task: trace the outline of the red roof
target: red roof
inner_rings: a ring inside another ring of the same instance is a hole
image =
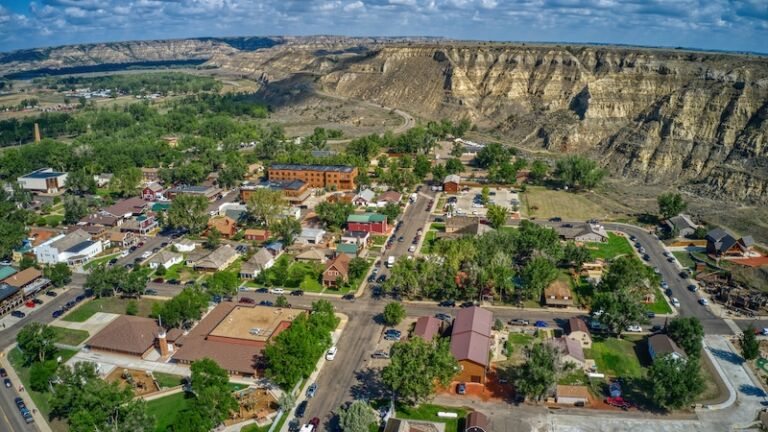
[[[441,321],[434,317],[420,317],[417,321],[413,333],[416,336],[418,336],[427,341],[431,341],[435,335],[439,333],[440,329]]]
[[[492,316],[491,312],[479,307],[471,307],[464,309],[460,309],[454,321],[451,339],[451,352],[458,361],[468,360],[481,365],[487,366],[489,362],[489,353],[491,342],[490,338],[491,334]]]

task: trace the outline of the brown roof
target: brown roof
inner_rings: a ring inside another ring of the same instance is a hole
[[[121,315],[86,342],[86,345],[93,349],[100,349],[112,351],[124,352],[140,356],[153,346],[159,329],[158,325],[154,319],[125,315]]]
[[[587,386],[575,385],[556,385],[556,395],[559,397],[580,397],[585,399],[589,399],[589,392]]]
[[[135,214],[140,213],[147,207],[148,203],[139,197],[134,197],[119,201],[111,206],[108,207],[102,210],[111,215],[118,217],[122,217],[126,214]]]
[[[441,321],[434,317],[429,316],[419,317],[416,322],[413,333],[416,336],[418,336],[427,341],[430,341],[439,333],[441,325]]]
[[[487,367],[489,360],[489,353],[491,342],[490,337],[491,333],[492,313],[479,307],[475,306],[459,310],[454,321],[451,339],[451,352],[457,360],[468,360]]]
[[[245,230],[244,235],[249,236],[263,236],[269,233],[267,232],[269,231],[262,229],[256,229],[250,228]]]
[[[469,430],[475,428],[485,431],[488,431],[489,421],[487,417],[482,413],[477,411],[472,411],[468,416],[466,422],[466,430]]]
[[[38,246],[59,233],[49,230],[45,230],[37,228],[31,228],[28,233],[27,237],[33,239],[32,244],[33,248],[34,247]]]
[[[555,280],[544,290],[544,294],[546,298],[550,298],[551,296],[555,296],[555,298],[560,299],[566,297],[572,298],[572,296],[570,288],[567,282],[562,280]]]
[[[351,259],[349,255],[342,253],[335,258],[327,264],[324,272],[328,270],[333,267],[340,273],[344,275],[348,275],[349,268],[349,264]]]
[[[569,334],[576,331],[580,331],[589,334],[589,329],[584,321],[575,317],[569,318]]]
[[[660,355],[672,353],[676,353],[682,357],[686,357],[685,352],[670,338],[664,334],[657,334],[648,338],[648,343],[653,349],[656,356]]]
[[[230,232],[234,229],[236,224],[235,220],[227,216],[214,218],[209,220],[208,225],[209,228],[214,228],[220,232],[225,234]]]
[[[42,273],[37,269],[33,267],[30,267],[15,274],[3,280],[2,282],[13,287],[18,288],[22,288],[42,276]]]
[[[102,225],[107,226],[115,226],[119,219],[118,217],[102,214],[92,214],[80,219],[81,223]]]
[[[485,309],[475,306],[458,310],[453,326],[452,335],[456,335],[461,333],[470,331],[478,333],[485,336],[491,336],[492,318],[492,313]]]
[[[558,338],[548,339],[545,343],[554,347],[564,355],[568,355],[583,363],[585,361],[585,357],[582,346],[579,342],[573,339],[565,337],[560,337]]]

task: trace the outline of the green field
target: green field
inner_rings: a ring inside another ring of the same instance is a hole
[[[545,187],[533,186],[529,186],[526,192],[521,195],[522,201],[521,212],[524,216],[533,217],[540,219],[555,217],[560,217],[564,220],[587,220],[591,218],[605,219],[611,213],[602,207],[586,198],[585,194],[547,189]]]
[[[181,392],[153,400],[147,402],[147,411],[149,415],[154,416],[156,423],[155,432],[165,432],[170,426],[174,424],[178,415],[188,406],[190,399],[187,398],[185,393]]]
[[[85,341],[90,335],[87,331],[83,330],[78,330],[60,327],[52,326],[50,327],[55,331],[56,335],[55,341],[62,344],[76,346]]]
[[[520,333],[509,333],[508,337],[508,341],[513,344],[520,345],[526,345],[530,344],[533,340],[533,336],[528,334]]]
[[[169,388],[178,386],[182,384],[183,377],[178,375],[168,374],[160,372],[153,372],[153,376],[158,383],[162,388]]]
[[[648,305],[648,310],[653,312],[657,314],[671,314],[672,310],[665,298],[663,293],[660,288],[656,287],[655,290],[655,299],[654,303]]]
[[[436,240],[437,232],[432,230],[426,232],[424,236],[424,241],[423,241],[420,253],[423,254],[430,254]]]
[[[421,420],[446,423],[445,432],[457,432],[464,429],[463,426],[467,411],[461,408],[447,407],[428,404],[422,404],[417,407],[410,407],[398,403],[396,406],[396,413],[398,418],[417,420]],[[437,416],[437,412],[452,412],[457,413],[458,418],[441,418]]]
[[[672,253],[674,256],[682,266],[693,269],[694,267],[694,263],[687,251],[677,251]]]
[[[15,370],[30,397],[32,398],[41,414],[47,418],[50,411],[49,397],[50,393],[42,393],[34,391],[30,386],[30,368],[24,367],[22,353],[17,349],[12,349],[8,355],[8,359]],[[62,357],[62,362],[65,362],[74,356],[77,352],[76,350],[58,349],[58,356]],[[62,430],[60,427],[54,429]],[[65,426],[59,423],[58,426]]]
[[[593,259],[600,258],[606,260],[610,260],[621,255],[632,255],[633,251],[632,247],[628,240],[624,237],[610,232],[608,234],[608,241],[604,243],[587,243],[586,246],[589,249]]]
[[[591,349],[584,349],[585,357],[594,359],[600,372],[610,376],[619,377],[639,378],[645,375],[635,351],[635,343],[624,339],[609,338],[600,340],[595,338]]]
[[[162,303],[162,300],[152,300],[144,298],[138,299],[123,299],[116,297],[105,297],[92,300],[82,304],[62,319],[71,322],[84,322],[96,313],[100,312],[120,314],[125,314],[127,303],[132,300],[136,301],[138,305],[138,316],[149,317],[151,313],[153,303]]]

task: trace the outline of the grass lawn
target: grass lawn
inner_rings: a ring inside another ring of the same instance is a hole
[[[588,385],[589,380],[585,372],[581,370],[576,370],[564,376],[558,380],[558,385]]]
[[[49,226],[57,226],[61,224],[64,218],[64,215],[54,214],[50,214],[52,215],[43,216],[46,221],[46,225]]]
[[[429,254],[434,246],[436,239],[437,232],[431,230],[426,232],[422,245],[420,253],[424,254]]]
[[[609,232],[608,235],[608,241],[604,243],[587,243],[586,246],[589,249],[593,259],[602,258],[600,259],[609,260],[621,255],[633,255],[633,249],[629,242],[625,237]]]
[[[566,220],[587,220],[593,218],[601,219],[608,215],[608,211],[591,201],[581,194],[571,192],[552,190],[543,187],[529,186],[526,192],[522,194],[523,202],[522,210],[530,217],[543,218],[560,217]]]
[[[655,287],[655,299],[654,303],[648,305],[648,310],[653,312],[657,314],[671,314],[672,310],[665,298],[664,295],[659,287]]]
[[[95,267],[100,265],[106,263],[113,258],[118,256],[120,254],[114,253],[116,254],[110,254],[93,260],[85,264],[83,267],[86,270],[88,270]]]
[[[76,346],[83,342],[90,336],[89,332],[82,330],[78,330],[60,327],[52,326],[50,327],[55,331],[56,335],[55,341],[62,344]]]
[[[530,344],[533,340],[533,336],[528,334],[522,333],[509,333],[508,337],[508,341],[513,344],[522,345],[526,345]]]
[[[84,322],[98,312],[121,314],[125,313],[128,302],[132,300],[136,301],[138,305],[138,316],[146,317],[150,316],[153,303],[163,303],[159,300],[152,300],[144,298],[138,299],[123,299],[116,297],[105,297],[91,300],[81,305],[63,318],[64,321],[75,322]]]
[[[635,351],[635,343],[627,340],[612,338],[602,339],[602,340],[595,338],[591,349],[584,349],[585,357],[594,359],[597,365],[599,372],[612,376],[629,377],[637,378],[645,375]]]
[[[430,229],[440,231],[444,231],[445,229],[445,223],[437,222],[435,222],[430,225]]]
[[[178,375],[168,374],[160,372],[152,372],[155,379],[162,388],[169,388],[178,386],[182,384],[183,377]]]
[[[695,265],[688,252],[686,251],[676,251],[672,253],[674,256],[682,266],[693,269]]]
[[[155,417],[156,421],[156,426],[155,431],[160,432],[165,432],[170,426],[174,424],[178,415],[188,406],[190,399],[186,397],[186,393],[182,392],[160,398],[147,402],[147,410],[148,414]]]
[[[446,424],[445,432],[456,432],[463,429],[464,420],[467,413],[466,409],[427,404],[423,404],[417,407],[409,407],[398,403],[396,407],[397,418],[432,421],[438,422],[442,422]],[[441,418],[437,416],[437,412],[452,412],[457,413],[458,418]]]
[[[37,392],[31,389],[30,384],[30,369],[23,366],[23,359],[21,351],[17,349],[13,349],[9,352],[8,359],[25,387],[26,391],[33,400],[43,416],[47,418],[50,411],[50,406],[49,401],[50,393],[45,393]],[[62,363],[67,361],[77,353],[75,350],[59,349],[57,354],[62,357]],[[53,428],[60,430],[62,428]]]
[[[387,236],[383,235],[376,235],[372,237],[372,244],[376,246],[382,246],[386,243],[387,239]]]

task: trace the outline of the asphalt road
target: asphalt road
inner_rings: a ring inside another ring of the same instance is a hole
[[[68,301],[83,293],[82,286],[85,279],[83,275],[75,274],[69,290],[46,302],[37,310],[18,322],[0,331],[0,347],[5,348],[14,343],[19,330],[31,321],[46,323],[53,321],[52,312],[60,308]],[[14,388],[0,388],[0,430],[21,432],[38,431],[35,423],[26,424],[15,405],[14,398],[21,395],[26,401],[30,401],[26,392],[20,393],[17,390],[20,383],[14,382]],[[7,358],[2,358],[0,362],[6,368]]]

